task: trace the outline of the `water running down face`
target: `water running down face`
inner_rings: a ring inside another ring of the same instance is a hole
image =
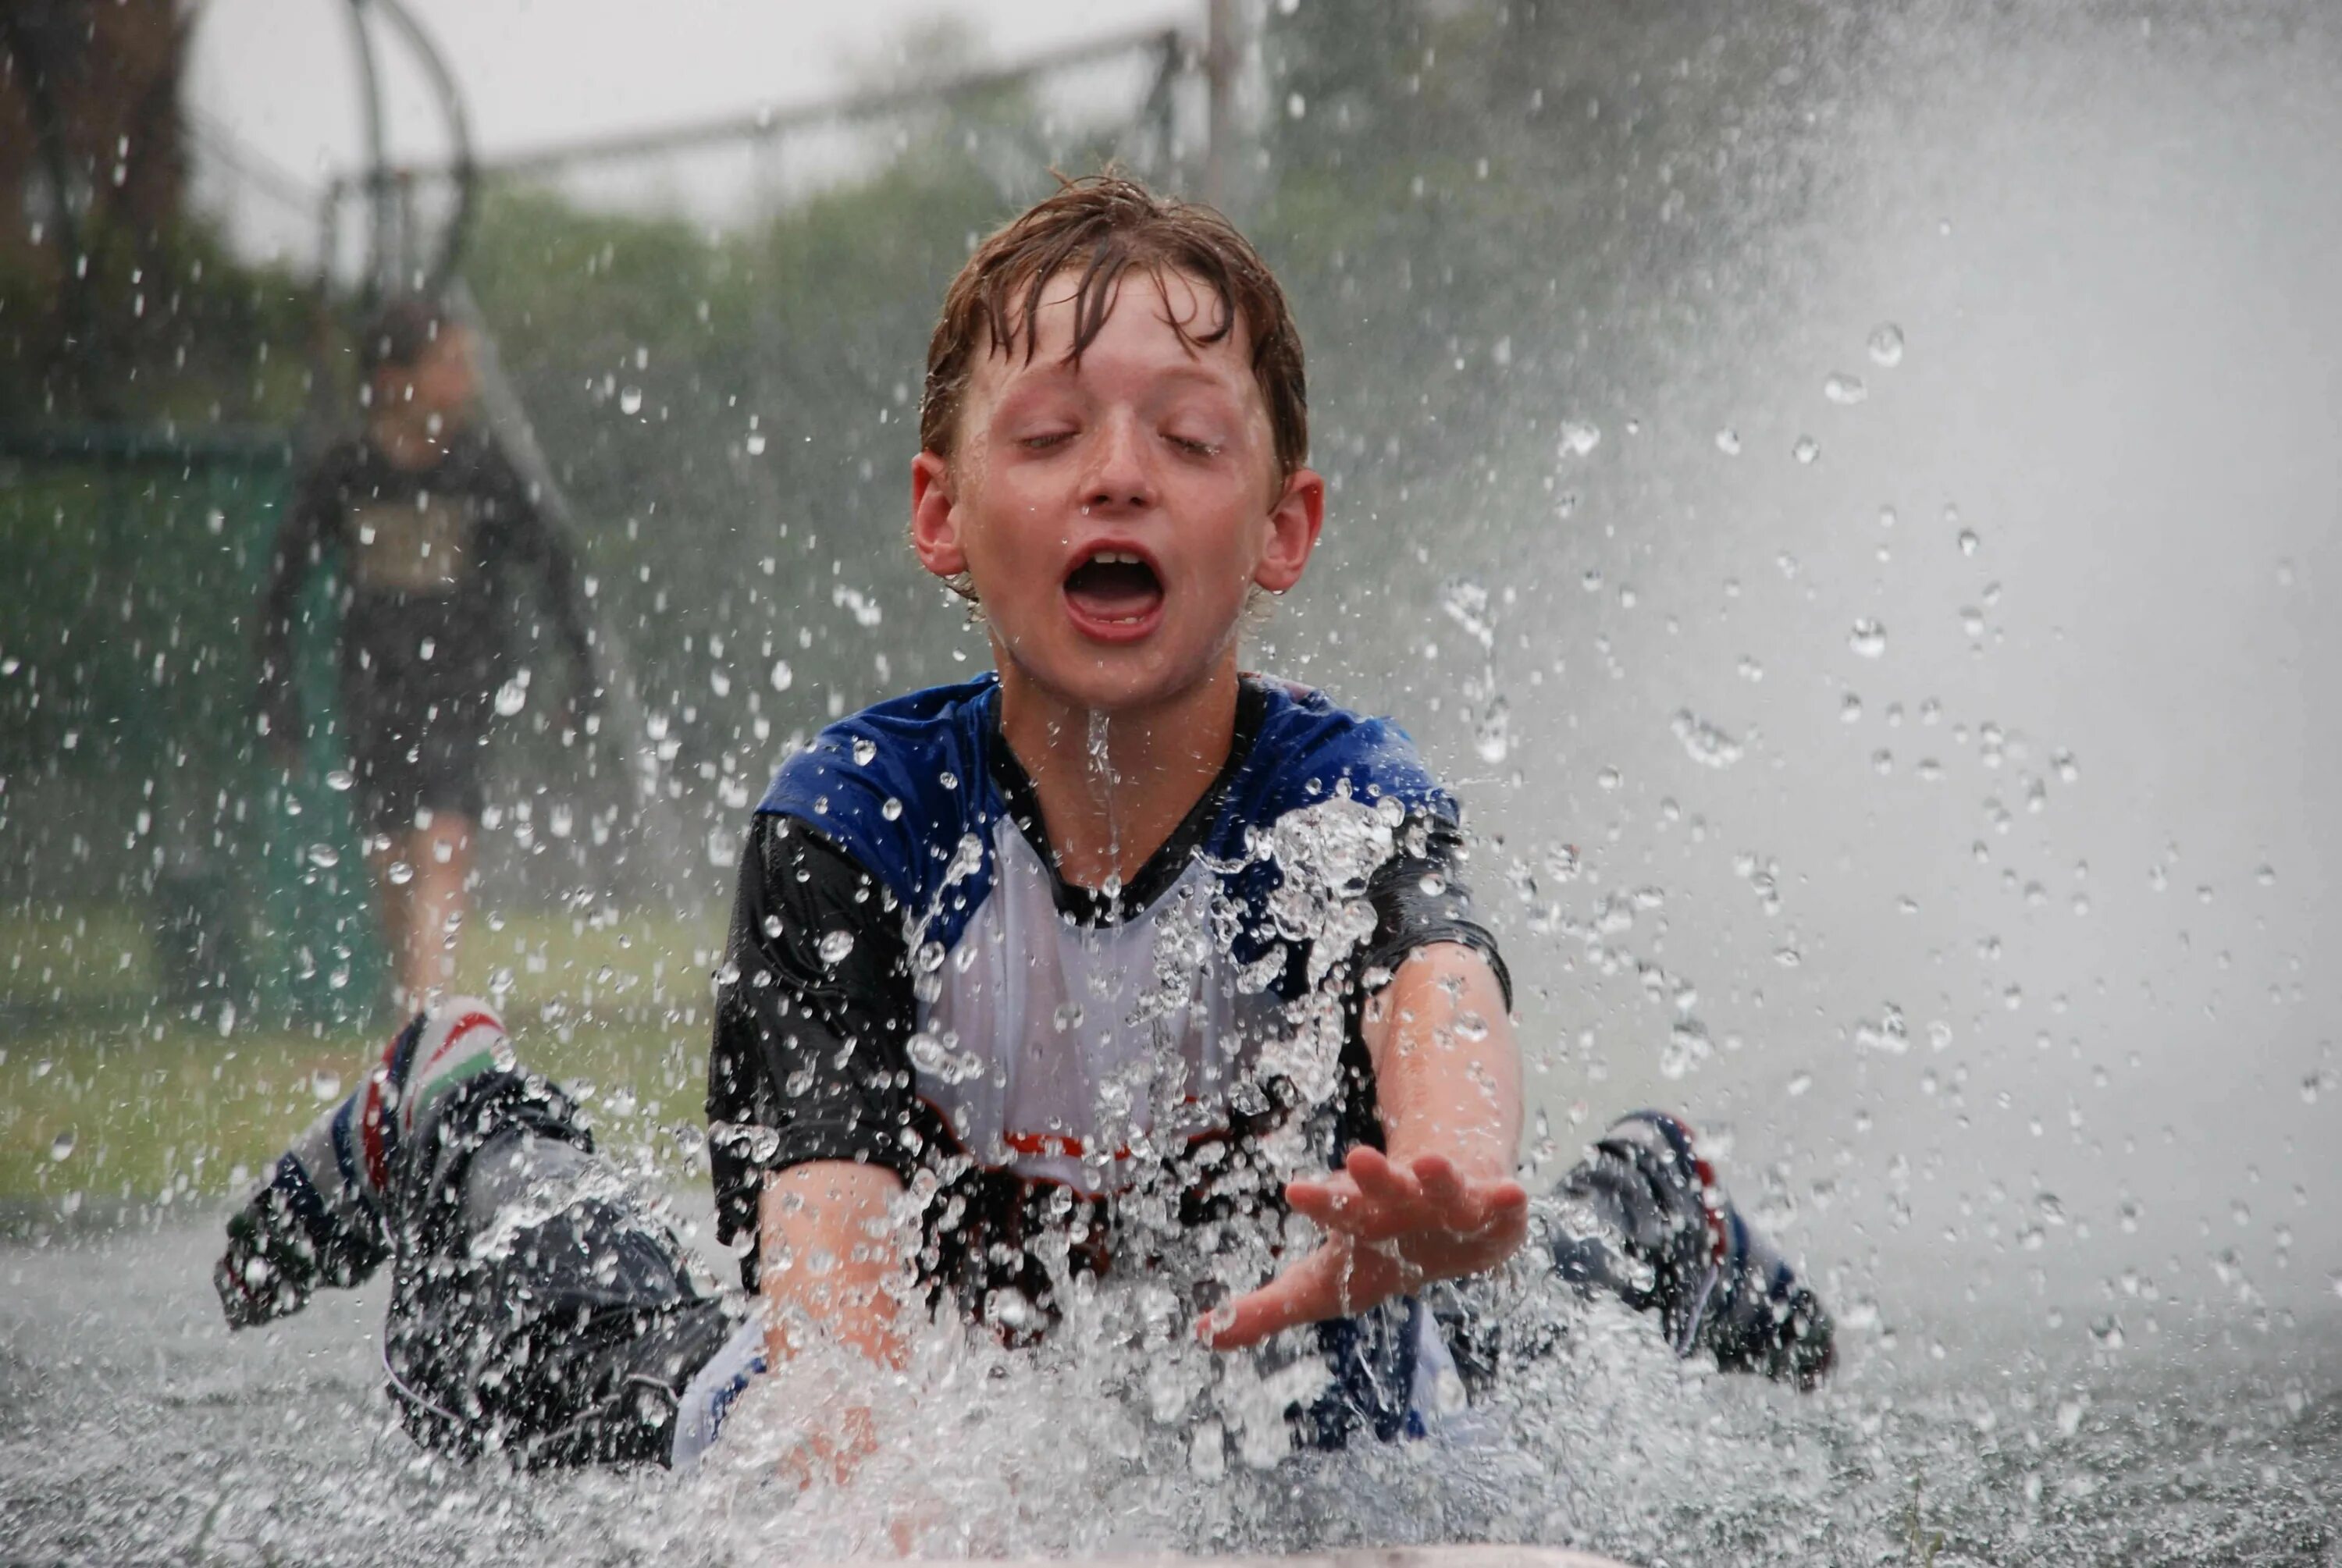
[[[1193,344],[1217,324],[1217,297],[1186,274],[1127,273],[1098,335],[1073,364],[1076,277],[1052,279],[1033,325],[1035,352],[989,353],[976,365],[949,455],[923,452],[915,463],[913,540],[923,564],[940,576],[966,571],[983,604],[1004,683],[1070,707],[1125,714],[1155,709],[1233,674],[1241,614],[1254,586],[1278,593],[1297,583],[1320,529],[1324,484],[1306,467],[1280,477],[1266,404],[1251,368],[1250,335],[1242,321],[1218,343]]]

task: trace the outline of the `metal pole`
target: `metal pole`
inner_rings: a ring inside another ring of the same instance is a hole
[[[360,100],[366,148],[366,172],[363,184],[369,204],[371,238],[363,298],[372,302],[397,291],[395,266],[388,246],[395,211],[386,161],[386,142],[379,75],[374,45],[367,25],[367,0],[349,0],[348,16],[360,81]]]
[[[1207,31],[1204,60],[1207,90],[1207,131],[1202,195],[1206,205],[1224,209],[1227,200],[1229,163],[1233,155],[1233,91],[1236,64],[1234,0],[1207,0]]]

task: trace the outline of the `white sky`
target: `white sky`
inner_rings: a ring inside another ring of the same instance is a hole
[[[816,99],[878,74],[896,42],[937,18],[959,19],[982,41],[986,63],[1004,63],[1075,41],[1163,23],[1200,30],[1204,0],[856,0],[853,5],[763,0],[408,0],[449,61],[466,98],[476,148],[483,155]],[[345,0],[210,0],[196,28],[190,97],[199,134],[218,129],[310,188],[359,162],[361,120]],[[387,95],[394,151],[424,159],[445,151],[419,76],[392,47]],[[312,223],[245,190],[229,206],[235,231],[261,247],[313,244]]]

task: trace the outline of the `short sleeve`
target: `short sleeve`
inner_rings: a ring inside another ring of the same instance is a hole
[[[826,834],[793,817],[766,814],[756,817],[742,858],[737,895],[718,987],[708,1078],[709,1150],[720,1240],[741,1256],[745,1287],[758,1285],[757,1208],[766,1174],[814,1161],[857,1161],[886,1165],[907,1180],[916,1163],[902,1136],[913,1106],[907,1044],[916,1017],[898,904],[880,882]]]
[[[1375,932],[1355,967],[1362,989],[1374,991],[1413,949],[1440,943],[1456,943],[1479,952],[1492,966],[1509,1010],[1513,1001],[1510,976],[1493,935],[1474,916],[1471,892],[1462,874],[1467,849],[1460,824],[1448,811],[1434,808],[1411,811],[1397,831],[1396,851],[1370,877],[1366,894],[1376,920]]]

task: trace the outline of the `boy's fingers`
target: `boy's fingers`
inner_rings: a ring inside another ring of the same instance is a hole
[[[1365,1205],[1354,1183],[1343,1179],[1338,1182],[1317,1181],[1287,1183],[1286,1196],[1292,1210],[1329,1229],[1346,1229],[1357,1221]]]
[[[1357,1184],[1346,1173],[1337,1172],[1326,1176],[1296,1178],[1286,1183],[1288,1199],[1297,1204],[1305,1203],[1326,1206],[1339,1212],[1356,1206],[1361,1195]]]
[[[1387,1297],[1398,1288],[1400,1269],[1396,1260],[1382,1253],[1337,1242],[1319,1248],[1263,1286],[1237,1297],[1197,1321],[1197,1336],[1211,1349],[1225,1351],[1249,1347],[1287,1328],[1354,1313]]]
[[[1361,1147],[1349,1153],[1346,1167],[1363,1194],[1376,1203],[1398,1207],[1420,1203],[1423,1190],[1411,1171],[1394,1164],[1378,1152]]]
[[[1458,1174],[1451,1164],[1442,1156],[1426,1155],[1413,1161],[1413,1173],[1419,1183],[1425,1203],[1443,1217],[1451,1218],[1463,1228],[1475,1228],[1481,1205],[1478,1195]]]

